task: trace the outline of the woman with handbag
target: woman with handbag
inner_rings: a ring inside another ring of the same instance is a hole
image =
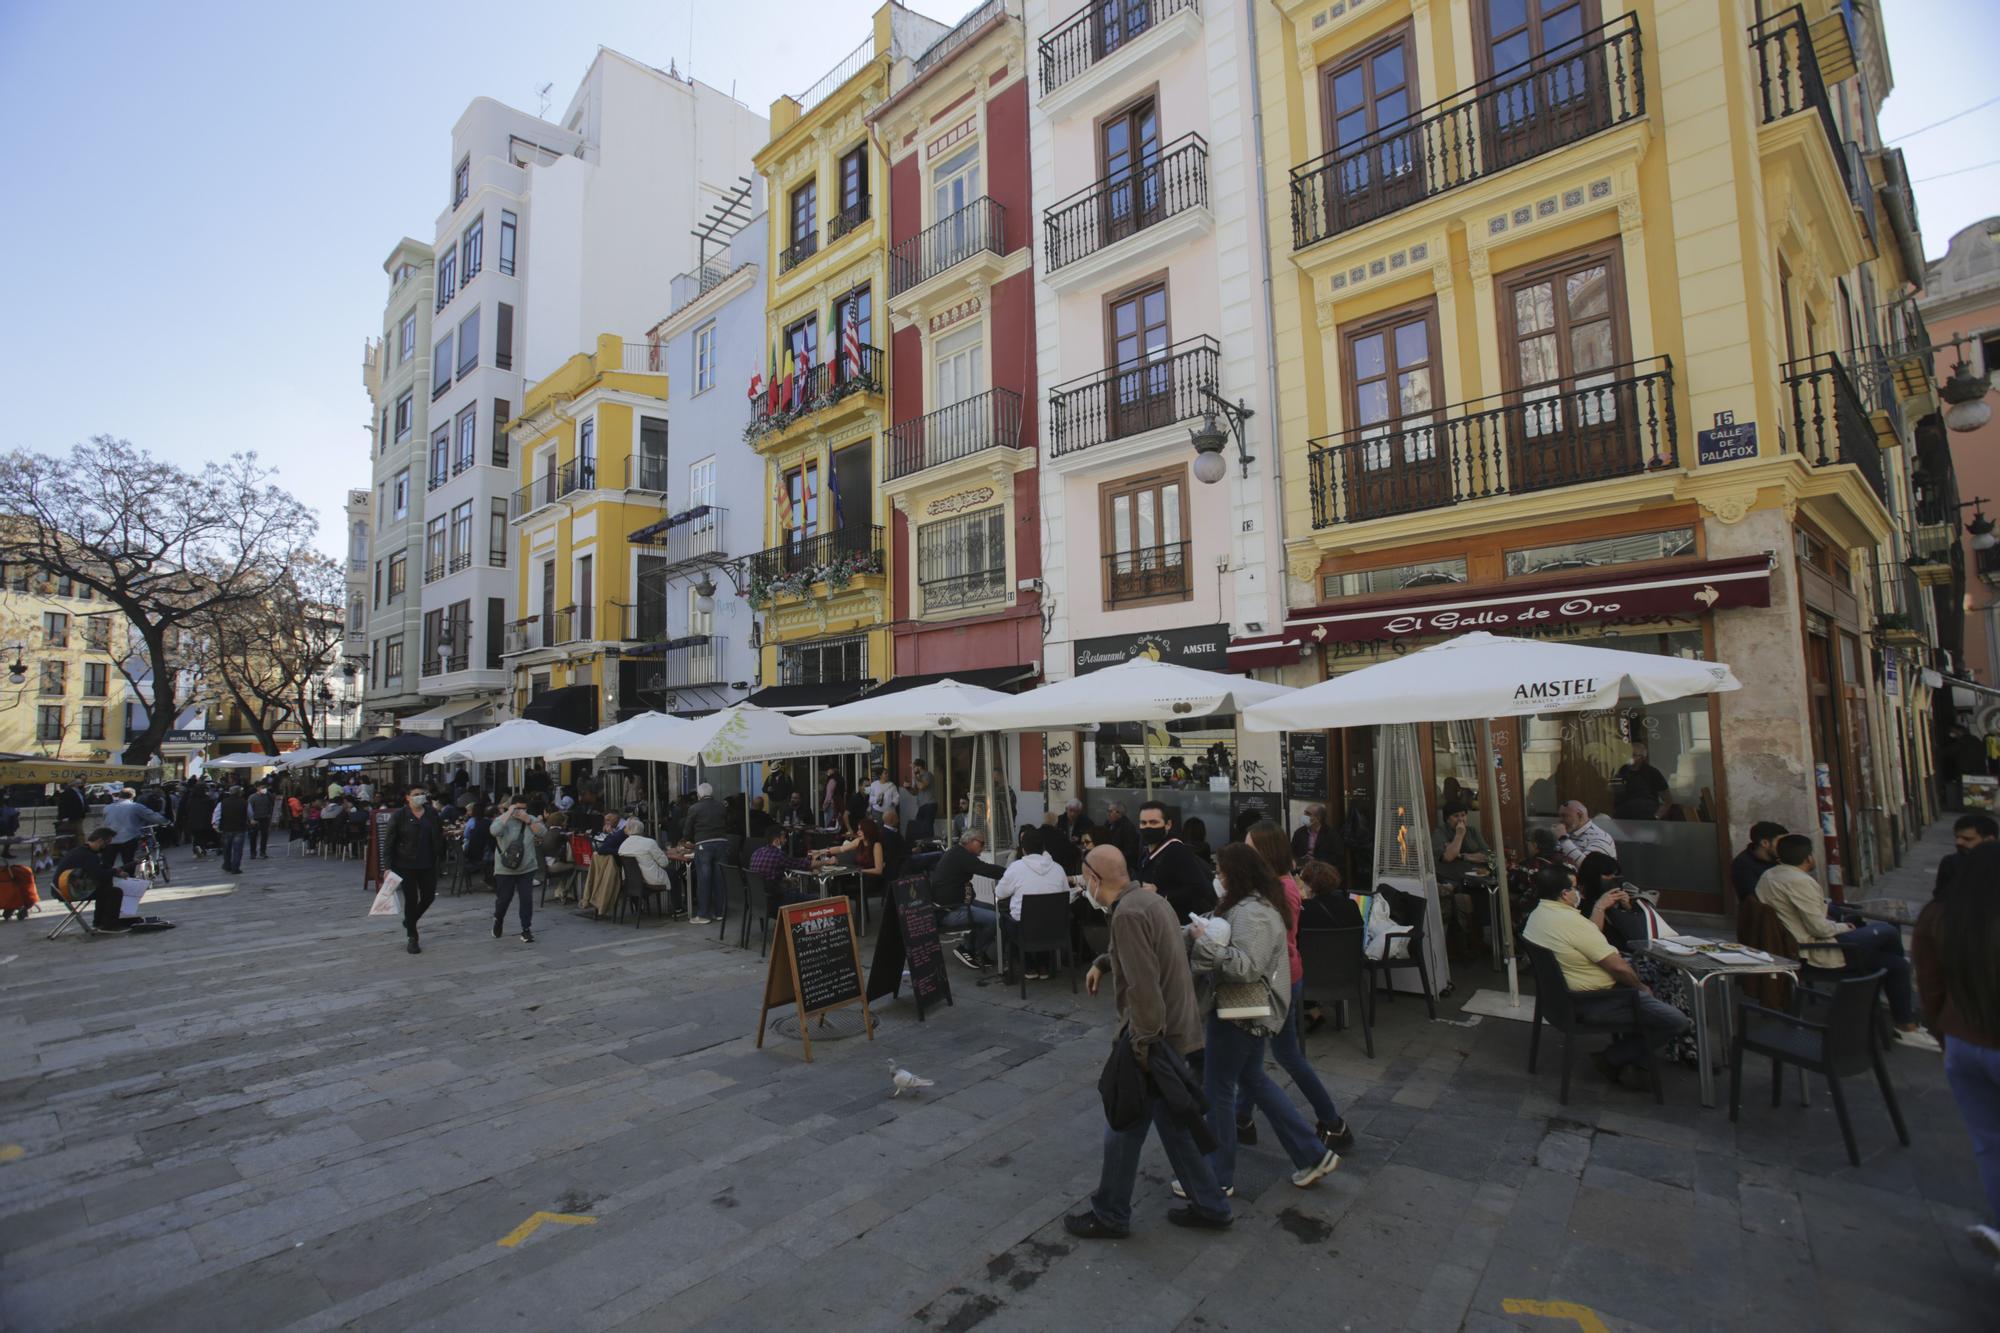
[[[1233,1193],[1238,1088],[1255,1108],[1262,1110],[1296,1168],[1290,1179],[1297,1188],[1309,1187],[1338,1166],[1339,1154],[1323,1145],[1286,1095],[1263,1070],[1270,1039],[1285,1028],[1291,993],[1288,945],[1289,907],[1281,882],[1259,851],[1240,841],[1223,847],[1215,858],[1224,893],[1213,917],[1189,922],[1190,955],[1205,1018],[1205,1091],[1209,1104],[1209,1124],[1220,1146],[1208,1156],[1209,1168],[1226,1193]]]

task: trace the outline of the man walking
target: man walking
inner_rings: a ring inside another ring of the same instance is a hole
[[[1140,806],[1138,837],[1143,849],[1133,878],[1150,886],[1170,904],[1183,926],[1192,913],[1207,913],[1215,906],[1214,874],[1177,835],[1162,803],[1149,800]]]
[[[272,793],[265,787],[258,787],[251,792],[247,799],[249,823],[249,854],[252,859],[268,859],[268,844],[275,803]]]
[[[690,808],[683,827],[683,840],[692,845],[695,905],[689,924],[703,925],[720,916],[724,909],[726,890],[722,867],[728,850],[729,822],[725,805],[714,797],[712,785],[704,781],[696,789],[697,800]]]
[[[536,877],[537,847],[548,832],[545,823],[529,813],[524,799],[517,795],[508,797],[502,813],[491,822],[490,829],[495,849],[494,878],[496,893],[493,935],[496,940],[502,938],[509,900],[518,897],[522,942],[533,943],[532,924],[533,891]]]
[[[408,792],[404,806],[393,814],[384,833],[384,854],[388,869],[401,877],[408,953],[421,954],[417,924],[435,899],[438,871],[445,853],[445,837],[437,814],[428,807],[428,795],[418,787]]]
[[[1144,1112],[1122,1127],[1107,1125],[1099,1186],[1086,1210],[1065,1217],[1065,1230],[1083,1239],[1110,1239],[1128,1236],[1140,1155],[1150,1128],[1157,1131],[1170,1164],[1191,1203],[1168,1211],[1168,1221],[1180,1226],[1219,1229],[1232,1223],[1231,1207],[1192,1137],[1191,1120],[1175,1112],[1162,1094],[1160,1080],[1177,1077],[1167,1071],[1175,1060],[1198,1063],[1204,1039],[1180,924],[1166,898],[1130,880],[1125,859],[1115,847],[1100,844],[1085,857],[1081,876],[1084,893],[1110,919],[1109,953],[1092,963],[1085,984],[1093,996],[1107,972],[1112,976],[1119,1023],[1117,1040],[1127,1041],[1142,1073]]]
[[[55,832],[59,834],[70,834],[81,835],[81,824],[88,815],[89,804],[83,778],[78,777],[73,779],[59,790],[57,797]]]
[[[104,862],[106,869],[111,868],[115,860],[126,877],[134,876],[139,842],[148,827],[165,824],[165,817],[139,802],[134,791],[127,788],[104,810],[103,823],[113,832],[114,840],[105,851]]]
[[[222,844],[222,868],[226,873],[243,874],[242,861],[250,825],[249,804],[241,786],[230,786],[216,805],[215,814],[215,830],[220,836]]]

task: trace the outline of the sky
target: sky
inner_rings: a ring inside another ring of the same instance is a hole
[[[341,5],[0,1],[0,117],[18,127],[10,142],[16,184],[0,218],[0,365],[13,386],[0,447],[61,450],[96,433],[120,436],[186,467],[247,448],[278,469],[280,482],[320,511],[323,547],[341,553],[345,490],[368,484],[362,343],[379,332],[387,281],[380,264],[401,236],[430,237],[449,185],[450,128],[470,100],[483,94],[533,112],[547,83],[549,116],[559,117],[600,43],[657,66],[674,65],[766,112],[773,97],[805,89],[865,37],[876,0],[655,0],[624,3],[346,3]],[[1896,86],[1882,113],[1882,134],[1908,155],[1929,257],[1940,256],[1954,231],[2000,211],[2000,101],[1926,129],[2000,95],[1991,0],[1885,0]],[[951,23],[974,6],[973,0],[913,0],[916,10]]]

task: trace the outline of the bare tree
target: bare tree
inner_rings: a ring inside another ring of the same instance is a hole
[[[61,455],[15,450],[0,461],[0,561],[32,565],[90,588],[124,614],[143,650],[124,671],[137,686],[139,669],[150,674],[146,729],[127,737],[124,762],[139,765],[157,753],[180,708],[180,672],[186,664],[182,638],[216,610],[264,598],[288,576],[287,559],[310,542],[317,524],[304,504],[277,486],[253,453],[240,453],[192,472],[155,458],[125,441],[102,435]]]
[[[285,560],[286,574],[262,596],[215,606],[202,616],[198,629],[205,678],[243,714],[267,754],[278,754],[278,731],[296,728],[308,746],[317,744],[313,717],[320,685],[338,660],[342,641],[345,577],[339,565],[314,551],[298,551]]]

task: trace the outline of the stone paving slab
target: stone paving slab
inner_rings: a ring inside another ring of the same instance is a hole
[[[1771,1110],[1762,1071],[1751,1077],[1742,1123],[1697,1107],[1692,1073],[1671,1070],[1666,1107],[1578,1072],[1569,1106],[1557,1104],[1554,1075],[1526,1073],[1527,1025],[1383,1004],[1371,1061],[1353,1032],[1320,1031],[1307,1046],[1359,1137],[1337,1172],[1311,1191],[1293,1190],[1269,1138],[1239,1155],[1237,1225],[1219,1236],[1166,1226],[1168,1167],[1155,1144],[1144,1159],[1132,1238],[1078,1243],[1060,1225],[1095,1185],[1103,1126],[1093,1083],[1110,1038],[1111,1006],[1053,981],[1010,991],[953,967],[957,1003],[919,1023],[908,1002],[882,1007],[877,1039],[818,1040],[809,1065],[794,1038],[753,1039],[765,963],[683,924],[612,927],[541,907],[535,945],[490,938],[490,899],[444,898],[426,920],[424,955],[406,955],[394,924],[367,918],[356,864],[274,858],[228,884],[191,862],[159,909],[182,928],[149,937],[39,939],[34,923],[0,925],[0,1141],[21,1151],[0,1165],[0,1327],[11,1329],[889,1329],[990,1330],[1066,1328],[1495,1330],[1560,1327],[1519,1302],[1576,1301],[1614,1330],[1990,1328],[2000,1286],[1958,1234],[1980,1206],[1967,1142],[1933,1056],[1900,1048],[1890,1058],[1915,1143],[1898,1147],[1872,1089],[1855,1089],[1862,1167],[1848,1166],[1824,1093]],[[1915,893],[1949,839],[1935,831],[1884,893]],[[545,1225],[514,1249],[497,1242],[536,1211],[590,1216],[592,1226]],[[889,1060],[938,1080],[920,1095],[890,1097]]]

